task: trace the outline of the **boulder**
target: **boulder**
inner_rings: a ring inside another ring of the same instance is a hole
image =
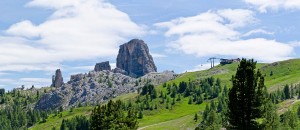
[[[100,71],[107,70],[111,70],[111,65],[110,67],[109,61],[104,61],[106,62],[97,63],[94,68],[94,71]]]
[[[118,73],[126,75],[128,75],[128,74],[125,70],[118,68],[117,68],[113,69],[114,74],[115,73]]]
[[[71,80],[72,82],[76,82],[82,80],[84,78],[84,74],[74,74],[76,75],[71,75],[69,83]]]

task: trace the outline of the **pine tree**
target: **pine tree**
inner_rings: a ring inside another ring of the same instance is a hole
[[[205,123],[206,125],[204,126],[208,127],[203,129],[219,130],[221,126],[219,122],[218,116],[215,110],[211,110],[208,115],[207,119]]]
[[[223,109],[223,105],[222,101],[219,100],[217,108],[217,112],[221,112]]]
[[[40,96],[40,94],[38,90],[37,89],[37,94],[36,98],[38,99]]]
[[[166,103],[166,109],[169,109],[170,108],[169,103]]]
[[[157,93],[154,87],[151,92],[151,97],[152,99],[156,99],[157,97]]]
[[[192,97],[189,97],[188,104],[192,104]]]
[[[289,110],[282,115],[282,119],[281,119],[282,121],[283,127],[288,128],[295,129],[297,126],[297,119],[296,114]]]
[[[172,105],[175,105],[175,98],[173,98],[172,103]]]
[[[167,85],[165,82],[163,85],[163,87],[164,89]]]
[[[280,128],[280,124],[279,117],[276,111],[276,109],[274,105],[271,101],[268,101],[266,105],[265,103],[265,112],[266,110],[265,117],[265,122],[263,123],[264,127],[264,129],[269,130],[276,130]]]
[[[82,105],[80,101],[79,100],[78,107],[82,107]]]
[[[63,112],[63,107],[61,105],[59,108],[59,112]]]
[[[213,100],[211,100],[210,109],[210,110],[214,110],[215,112],[216,108],[215,104]]]
[[[198,116],[197,112],[194,117],[194,121],[197,122],[199,117]]]
[[[293,85],[291,85],[290,90],[290,98],[293,98],[294,96],[294,90]]]
[[[178,94],[176,101],[181,101],[181,94]]]
[[[63,118],[62,123],[60,129],[61,130],[66,130],[66,123],[64,119]]]
[[[106,105],[98,106],[93,109],[91,116],[91,130],[113,129],[137,129],[138,125],[137,118],[137,113],[134,108],[128,108],[128,110],[126,110],[122,109],[122,103],[119,99],[115,102],[114,102],[110,100]],[[125,114],[126,112],[127,111],[127,114]]]
[[[162,98],[163,97],[163,93],[164,92],[160,91],[160,96],[158,97]]]
[[[180,82],[179,85],[178,93],[183,93],[187,87],[187,86],[186,82]]]
[[[204,121],[207,120],[208,115],[210,111],[210,109],[208,105],[206,105],[205,110],[203,112],[203,119]]]
[[[297,109],[297,115],[299,119],[300,117],[300,104]]]
[[[221,86],[221,82],[220,78],[217,78],[216,82],[216,86]]]
[[[288,85],[285,85],[284,90],[285,99],[290,99],[291,98],[290,94],[290,90]]]
[[[238,66],[236,74],[232,78],[232,87],[229,92],[228,97],[229,97],[228,106],[228,116],[231,129],[257,129],[256,119],[263,117],[264,112],[261,107],[265,102],[266,96],[265,98],[264,79],[259,70],[256,72],[255,67],[256,69],[256,62],[253,61],[253,59],[251,60],[242,59],[239,66]]]

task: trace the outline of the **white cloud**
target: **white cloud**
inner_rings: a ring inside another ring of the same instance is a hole
[[[25,86],[25,88],[29,88],[33,85],[38,88],[43,87],[50,86],[51,84],[51,79],[45,78],[21,78],[15,83],[13,84],[18,85],[20,85],[21,84]]]
[[[3,71],[12,71],[16,72],[33,71],[47,71],[52,73],[54,69],[55,71],[57,68],[61,68],[61,66],[57,64],[53,64],[49,63],[50,64],[15,64],[1,65],[0,68],[0,72]]]
[[[213,33],[220,35],[224,35],[224,37],[233,37],[239,34],[235,31],[226,26],[220,25],[220,22],[223,22],[223,19],[218,15],[212,12],[209,11],[196,16],[190,17],[183,18],[185,17],[183,17],[172,20],[168,22],[164,22],[155,24],[155,26],[169,29],[166,31],[165,36],[170,36],[174,35],[181,36],[192,34],[196,34]]]
[[[179,18],[172,20],[168,22],[164,22],[155,24],[158,28],[167,28],[165,35],[174,39],[169,44],[170,47],[176,50],[179,50],[187,54],[194,54],[199,57],[212,56],[223,56],[238,57],[253,58],[260,61],[269,62],[281,60],[286,59],[293,53],[293,47],[287,44],[279,42],[275,40],[270,40],[262,38],[246,39],[240,39],[243,35],[238,31],[238,28],[242,28],[252,23],[256,23],[258,20],[254,18],[254,14],[252,11],[239,9],[235,10],[229,9],[224,10],[214,11],[209,11],[195,16],[183,18]],[[236,18],[243,18],[243,20],[235,19],[235,15],[239,17]]]
[[[31,21],[27,20],[20,22],[13,25],[7,30],[6,31],[7,34],[14,34],[19,36],[23,36],[27,38],[29,38],[38,37],[40,33],[39,28],[35,25],[32,24]]]
[[[48,8],[58,9],[67,7],[72,6],[77,6],[81,4],[84,0],[62,0],[64,1],[58,0],[33,0],[26,5],[28,6],[34,6]],[[95,0],[93,1],[89,1],[91,2],[95,2]],[[95,4],[97,4],[96,2]]]
[[[298,0],[244,0],[245,2],[254,6],[261,12],[265,13],[266,12],[270,9],[271,10],[278,10],[282,8],[287,10],[292,9],[298,9],[296,10],[300,9],[300,1]]]
[[[68,69],[77,70],[85,70],[90,71],[94,69],[94,66],[79,66],[75,67],[71,67]]]
[[[294,41],[288,44],[291,46],[294,47],[300,47],[300,41]]]
[[[130,37],[142,36],[145,32],[143,27],[134,23],[129,17],[128,15],[116,9],[114,6],[107,2],[100,0],[33,0],[26,5],[29,7],[39,7],[51,9],[53,10],[53,14],[45,21],[40,24],[34,24],[29,20],[25,20],[18,23],[14,24],[5,31],[5,35],[0,36],[0,71],[13,70],[6,67],[8,66],[19,66],[18,70],[31,70],[42,65],[51,63],[58,64],[64,61],[71,61],[104,57],[116,56],[119,44],[123,44]]]
[[[29,88],[33,85],[38,88],[43,87],[45,87],[51,85],[51,79],[45,78],[27,78],[13,79],[3,78],[5,79],[0,79],[0,83],[3,84],[7,84],[2,87],[4,87],[9,85],[10,87],[9,89],[21,87],[22,84],[23,86],[24,84],[25,88]]]
[[[256,29],[252,30],[242,35],[245,37],[250,36],[256,34],[261,34],[270,35],[274,35],[274,32],[269,32],[265,30],[261,29]]]
[[[0,76],[7,75],[11,74],[9,73],[0,72]]]
[[[14,82],[14,80],[12,79],[5,78],[1,78],[0,81],[2,83]]]
[[[224,24],[228,27],[235,28],[239,27],[243,27],[248,24],[250,24],[258,22],[258,18],[257,20],[254,16],[254,13],[252,11],[243,9],[226,9],[222,10],[218,10],[217,13],[219,16],[223,17],[222,20],[222,21],[227,20],[230,22],[226,24]]]

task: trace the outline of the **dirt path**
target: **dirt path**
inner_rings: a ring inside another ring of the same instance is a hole
[[[279,108],[277,112],[279,113],[283,113],[287,111],[289,108],[291,106],[296,103],[300,101],[300,100],[296,99],[292,99],[287,101],[286,102],[281,108]]]
[[[175,119],[163,122],[162,122],[155,124],[150,125],[138,128],[138,130],[142,130],[147,128],[150,127],[163,124],[171,122],[179,119],[182,118],[187,117],[192,115],[187,115],[176,119]]]

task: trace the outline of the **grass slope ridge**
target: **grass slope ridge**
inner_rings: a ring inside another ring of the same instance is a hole
[[[183,100],[175,104],[174,108],[170,109],[164,109],[159,106],[157,110],[149,111],[145,111],[143,119],[139,119],[139,129],[153,129],[157,130],[162,129],[194,129],[197,124],[193,120],[194,113],[198,113],[204,110],[208,100],[199,105],[193,104],[188,105],[188,98],[183,98]],[[261,63],[257,63],[257,69],[259,69],[265,77],[265,84],[269,91],[274,91],[286,84],[295,84],[300,82],[300,59],[292,59],[290,60],[282,61],[269,64]],[[221,79],[222,85],[227,85],[230,89],[231,85],[231,78],[235,73],[237,67],[239,63],[232,63],[234,64],[223,65],[219,65],[213,68],[207,70],[192,72],[188,72],[181,74],[175,79],[166,83],[170,84],[174,83],[178,84],[182,81],[187,81],[191,80],[202,79],[210,77],[219,78]],[[59,129],[60,124],[55,124],[49,125],[52,127],[40,127],[48,124],[48,122],[36,125],[33,129],[39,128],[46,129],[50,129],[54,126]],[[116,98],[123,100],[133,99],[139,94],[125,94]],[[71,115],[66,112],[63,117],[70,118],[76,115],[84,114],[87,115],[91,109],[81,108],[87,112],[78,112],[78,114]],[[155,88],[159,91],[156,92],[165,91],[165,87],[164,89],[161,84]],[[76,108],[74,113],[77,113]],[[294,104],[299,104],[298,102]]]
[[[300,59],[292,59],[290,60],[276,62],[269,64],[261,63],[257,63],[257,69],[259,69],[265,77],[265,84],[270,92],[282,87],[286,84],[295,84],[299,83],[300,79]],[[185,116],[181,116],[177,118],[169,116],[170,123],[159,123],[156,125],[149,125],[149,128],[143,124],[151,124],[150,121],[154,123],[156,118],[165,118],[162,116],[158,113],[141,120],[141,125],[140,123],[141,128],[150,129],[165,129],[169,124],[169,128],[178,129],[187,129],[195,127],[195,123],[190,123],[193,122],[193,114],[199,111],[203,111],[204,109],[201,105],[195,108],[191,106],[193,105],[183,106],[182,115],[186,114]],[[239,63],[232,63],[234,64],[223,65],[219,65],[213,68],[207,70],[201,71],[183,73],[177,78],[174,80],[168,82],[171,83],[178,83],[182,81],[188,81],[189,79],[193,80],[198,79],[202,79],[207,78],[212,76],[215,78],[220,78],[223,85],[228,85],[226,86],[231,87],[231,78],[235,73]],[[186,116],[190,116],[191,118],[179,123],[173,123],[177,121]],[[180,127],[179,124],[190,124],[185,126],[185,128]],[[297,104],[290,104],[290,106],[286,106],[287,108]],[[161,86],[157,87],[160,88]]]

